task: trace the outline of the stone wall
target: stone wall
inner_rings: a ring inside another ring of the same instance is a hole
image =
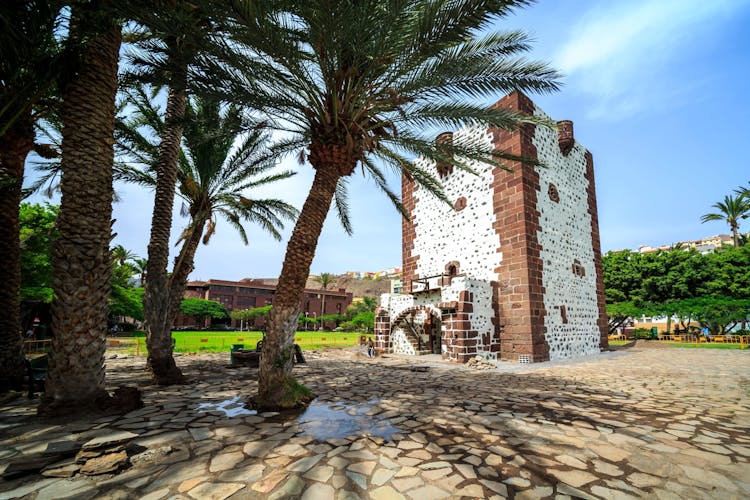
[[[589,205],[589,180],[587,176],[587,151],[578,143],[569,142],[567,146],[558,138],[558,132],[547,127],[536,127],[533,142],[540,160],[544,162],[547,168],[537,168],[540,187],[536,205],[539,216],[539,227],[536,238],[540,246],[540,257],[543,263],[542,277],[544,308],[545,339],[549,347],[549,359],[555,359],[594,354],[600,351],[601,333],[599,325],[600,312],[597,297],[597,261],[592,242],[592,216]],[[572,139],[572,123],[566,122],[566,138]],[[550,120],[539,108],[535,108],[535,117]]]

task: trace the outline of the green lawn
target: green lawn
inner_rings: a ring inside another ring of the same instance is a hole
[[[233,344],[243,344],[246,349],[254,349],[258,341],[264,337],[260,331],[247,332],[187,331],[173,331],[172,335],[175,340],[175,352],[187,353],[208,352],[228,352]],[[358,344],[359,338],[362,332],[312,332],[300,331],[295,334],[295,341],[304,350],[308,350],[333,347],[350,347]],[[145,355],[146,351],[144,332],[138,331],[108,339],[108,345],[109,349],[122,349],[132,354]]]

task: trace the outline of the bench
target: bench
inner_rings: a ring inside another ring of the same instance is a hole
[[[28,386],[28,398],[33,398],[35,390],[35,386],[41,386],[40,392],[44,392],[44,386],[46,379],[49,359],[47,354],[42,354],[44,355],[31,357],[26,359]]]
[[[256,349],[252,350],[244,349],[244,344],[233,344],[230,349],[230,364],[233,366],[237,366],[241,365],[253,367],[258,367],[262,353],[263,340],[261,340],[256,345]],[[293,357],[293,362],[302,363],[306,363],[300,347],[298,344],[294,344]]]
[[[244,349],[244,344],[232,344],[230,350],[230,364],[233,366],[237,366],[241,365],[253,367],[258,367],[260,359],[262,346],[262,341],[259,341],[255,350]]]

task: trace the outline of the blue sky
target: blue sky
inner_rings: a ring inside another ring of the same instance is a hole
[[[566,75],[563,89],[556,94],[530,97],[555,120],[574,120],[576,139],[593,153],[603,251],[664,244],[728,232],[726,225],[719,222],[700,224],[700,216],[740,185],[750,186],[750,161],[745,154],[750,118],[750,0],[632,0],[628,1],[544,0],[497,23],[500,29],[524,29],[536,39],[529,58],[545,60]],[[351,270],[377,270],[401,265],[401,225],[399,215],[371,182],[357,175],[350,183],[350,202],[355,235],[347,236],[331,212],[326,222],[311,271],[340,273]],[[220,222],[209,246],[200,245],[191,279],[239,279],[247,277],[276,277],[280,271],[291,226],[284,232],[285,239],[279,243],[252,227],[249,232],[250,246],[244,246],[229,226]],[[123,201],[114,205],[115,241],[145,257],[154,194],[126,186],[116,187]],[[267,196],[279,196],[300,208],[312,180],[312,169],[288,159],[284,164],[300,170],[296,177],[278,184]],[[176,209],[174,235],[186,224]],[[399,192],[399,178],[393,177],[390,185]],[[750,231],[750,219],[742,229]]]

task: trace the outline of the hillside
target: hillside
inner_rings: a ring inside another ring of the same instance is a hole
[[[382,278],[374,279],[356,279],[346,275],[339,275],[335,277],[335,281],[333,285],[329,286],[330,289],[344,288],[347,292],[351,292],[354,298],[360,298],[366,296],[370,296],[374,297],[379,301],[381,294],[390,292],[390,279]],[[320,284],[312,279],[308,279],[306,287],[312,289],[320,288]]]
[[[340,288],[344,288],[347,292],[351,292],[354,298],[360,298],[366,296],[374,297],[379,301],[381,294],[390,292],[390,279],[385,278],[371,279],[356,279],[344,274],[335,276],[335,280],[333,284],[329,286],[329,290],[334,290]],[[254,278],[254,280],[259,281],[267,285],[275,286],[278,282],[278,278]],[[319,289],[321,284],[310,278],[307,279],[306,288],[311,289]]]

